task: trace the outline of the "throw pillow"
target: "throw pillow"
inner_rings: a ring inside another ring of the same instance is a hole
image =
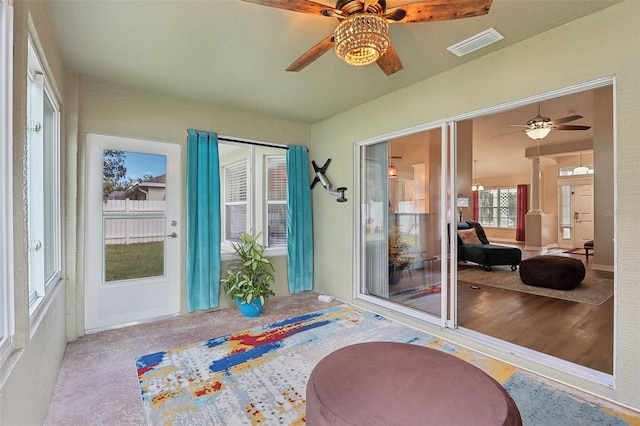
[[[463,245],[481,244],[481,242],[478,237],[475,229],[470,229],[466,230],[459,230],[457,231],[459,236],[462,241]]]

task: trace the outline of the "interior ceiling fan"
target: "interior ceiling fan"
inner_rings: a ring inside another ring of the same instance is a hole
[[[293,11],[335,18],[340,20],[335,32],[318,43],[293,62],[286,71],[300,71],[335,46],[336,54],[348,64],[359,66],[375,62],[388,76],[403,69],[402,62],[389,40],[389,23],[403,23],[441,21],[484,15],[488,13],[493,0],[423,0],[387,9],[385,0],[337,0],[335,8],[308,0],[243,0],[248,2]]]
[[[548,135],[553,130],[587,130],[591,128],[591,126],[579,125],[569,125],[563,124],[583,118],[581,115],[571,115],[553,120],[548,117],[542,116],[540,112],[540,105],[538,105],[538,112],[537,116],[527,121],[527,124],[511,124],[508,126],[519,127],[523,127],[523,131],[532,139],[537,140],[542,139]]]

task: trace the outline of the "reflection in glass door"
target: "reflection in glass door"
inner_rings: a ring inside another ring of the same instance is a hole
[[[438,317],[441,313],[441,240],[439,207],[440,203],[441,145],[440,129],[360,147],[360,199],[361,273],[362,293],[392,303]]]

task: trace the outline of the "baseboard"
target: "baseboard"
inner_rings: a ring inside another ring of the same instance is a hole
[[[605,265],[593,264],[592,267],[593,270],[596,270],[610,272],[614,272],[614,267],[609,265]]]

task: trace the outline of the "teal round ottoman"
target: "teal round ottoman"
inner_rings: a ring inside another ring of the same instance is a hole
[[[445,352],[416,345],[390,342],[371,342],[344,347],[323,358],[312,371],[306,390],[306,424],[310,426],[352,426],[357,425],[376,426],[426,426],[430,425],[447,426],[473,425],[478,426],[522,426],[522,420],[515,402],[501,385],[482,370],[467,362]]]

